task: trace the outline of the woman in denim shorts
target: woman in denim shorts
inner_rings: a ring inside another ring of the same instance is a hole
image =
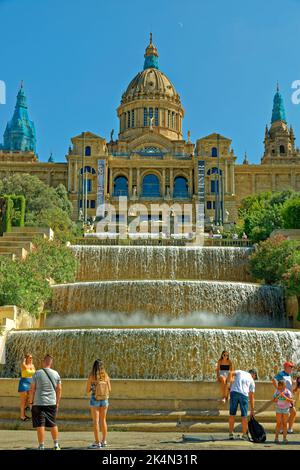
[[[109,403],[108,402],[108,398],[101,400],[96,400],[95,392],[97,381],[106,382],[108,387],[108,391],[111,392],[111,386],[109,377],[104,368],[102,361],[98,359],[94,362],[91,373],[88,378],[87,385],[87,393],[91,393],[90,402],[90,406],[93,423],[93,427],[95,442],[87,448],[95,449],[107,446],[106,437],[107,439],[107,428],[106,417]],[[99,432],[99,422],[102,435],[102,439],[100,443]]]

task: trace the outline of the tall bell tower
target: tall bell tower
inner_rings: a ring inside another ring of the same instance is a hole
[[[272,110],[271,125],[269,129],[266,125],[265,133],[264,146],[265,147],[264,154],[262,158],[262,164],[267,164],[272,163],[276,164],[283,163],[292,163],[296,162],[300,163],[300,150],[295,148],[295,138],[292,126],[288,128],[283,98],[279,90],[279,87],[277,83],[277,89],[273,101],[273,108]]]

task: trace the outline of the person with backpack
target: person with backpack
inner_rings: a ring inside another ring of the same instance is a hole
[[[242,424],[242,440],[249,440],[248,433],[248,422],[247,418],[250,399],[251,415],[253,417],[255,413],[254,406],[255,381],[257,378],[257,373],[255,369],[250,369],[249,372],[240,370],[230,371],[227,381],[228,384],[231,384],[230,393],[230,405],[229,428],[229,439],[233,441],[234,437],[233,433],[236,413],[239,405],[241,410]]]
[[[95,439],[94,443],[87,447],[90,449],[96,449],[107,446],[107,428],[106,417],[109,403],[108,400],[111,389],[110,379],[104,368],[103,362],[97,358],[94,362],[91,373],[88,378],[86,389],[87,393],[91,393],[90,402],[90,407],[93,424],[93,430]],[[100,442],[99,433],[99,421],[102,435],[102,439]]]
[[[45,438],[45,427],[49,427],[50,429],[54,444],[53,450],[60,450],[58,438],[58,428],[56,422],[56,417],[60,402],[62,390],[61,385],[61,380],[58,372],[52,369],[53,357],[47,353],[43,361],[43,368],[36,371],[32,378],[30,393],[30,404],[32,415],[32,419],[33,427],[37,429],[38,444],[39,442],[38,450],[45,450],[45,446],[44,442]]]

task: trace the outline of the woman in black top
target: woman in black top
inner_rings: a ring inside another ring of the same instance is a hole
[[[217,363],[217,370],[216,368],[217,375],[217,379],[221,386],[222,402],[225,403],[227,399],[228,401],[229,390],[227,384],[227,378],[229,374],[229,372],[233,370],[232,362],[230,361],[228,352],[224,350],[222,353],[220,358]]]

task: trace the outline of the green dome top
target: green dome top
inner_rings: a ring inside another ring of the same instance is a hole
[[[4,141],[3,148],[6,150],[31,151],[35,152],[36,148],[36,136],[34,123],[29,118],[27,108],[27,101],[22,82],[17,97],[16,104],[13,116],[11,120],[7,124],[4,136]]]
[[[274,97],[272,114],[271,123],[273,123],[276,121],[282,121],[286,123],[286,118],[284,106],[283,98],[279,91],[279,88],[277,84],[277,90]]]

